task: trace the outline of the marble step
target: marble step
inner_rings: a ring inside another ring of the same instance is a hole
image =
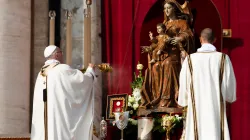
[[[30,140],[30,134],[0,134],[0,140]]]

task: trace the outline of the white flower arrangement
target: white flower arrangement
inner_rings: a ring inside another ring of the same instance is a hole
[[[141,97],[134,97],[133,93],[131,97],[131,95],[129,95],[128,100],[128,107],[130,107],[134,109],[136,111],[139,106],[140,98]]]
[[[143,65],[139,63],[137,65],[137,70],[139,70],[139,71],[143,69]]]
[[[141,89],[139,88],[135,88],[132,93],[133,97],[134,95],[135,101],[137,101],[138,102],[141,98],[141,93],[140,95]]]
[[[137,120],[135,120],[137,111],[138,108],[140,103],[140,98],[141,100],[140,96],[136,95],[135,95],[133,91],[133,94],[128,96],[128,108],[130,116],[128,117],[130,117],[128,121],[133,125],[137,125]],[[135,93],[137,94],[137,92]]]
[[[137,70],[139,70],[139,74],[137,77],[135,73],[135,80],[133,81],[131,86],[133,90],[132,95],[129,95],[128,100],[128,107],[130,107],[134,109],[136,111],[138,108],[140,104],[141,96],[141,89],[144,77],[143,79],[142,74],[141,72],[143,68],[143,65],[138,62],[137,66]]]
[[[131,103],[131,105],[135,102],[135,98],[133,96],[129,95],[128,100],[129,103]]]
[[[128,96],[128,102],[127,107],[128,105],[128,111],[130,112],[130,116],[129,121],[132,125],[137,125],[137,119],[136,121],[137,115],[137,111],[140,105],[141,99],[141,88],[143,83],[144,77],[143,79],[142,73],[143,65],[138,62],[137,67],[137,71],[138,69],[139,73],[137,76],[134,72],[135,78],[133,82],[132,82],[131,86],[133,90],[131,95]]]

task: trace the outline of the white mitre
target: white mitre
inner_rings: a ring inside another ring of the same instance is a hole
[[[46,58],[50,56],[56,49],[57,47],[54,45],[50,45],[46,47],[44,51],[44,57]]]

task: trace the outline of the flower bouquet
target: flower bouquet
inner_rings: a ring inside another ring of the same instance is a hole
[[[132,94],[128,96],[127,112],[128,110],[129,112],[128,128],[129,127],[128,133],[138,132],[137,131],[137,127],[138,123],[137,118],[137,111],[139,106],[141,102],[141,88],[143,83],[144,77],[143,79],[142,73],[143,65],[138,62],[137,67],[137,71],[138,69],[139,73],[137,76],[135,72],[134,75],[134,80],[131,84],[132,92]]]
[[[167,115],[163,115],[162,118],[161,126],[162,126],[165,131],[166,129],[166,139],[169,140],[170,138],[170,132],[174,130],[173,129],[181,125],[182,123],[183,118],[178,115],[174,115],[174,116],[166,114]]]
[[[137,115],[137,111],[141,101],[141,88],[143,83],[144,77],[143,78],[142,73],[143,65],[138,62],[137,67],[137,71],[138,69],[139,73],[137,76],[135,72],[134,74],[134,80],[131,84],[131,88],[133,89],[132,94],[133,95],[129,95],[128,100],[128,111],[130,112],[130,116],[131,116],[129,120],[133,125],[137,125],[137,120],[136,122]]]

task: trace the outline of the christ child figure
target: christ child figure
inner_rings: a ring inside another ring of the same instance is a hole
[[[170,40],[170,37],[165,33],[166,29],[166,27],[163,23],[159,23],[158,25],[157,23],[157,32],[159,35],[155,37],[153,37],[153,34],[150,30],[149,34],[150,40],[152,43],[150,46],[150,48],[152,51],[152,58],[150,62],[148,63],[155,63],[156,61],[160,61],[160,55],[166,53],[165,51],[164,53],[165,48],[167,44]]]

